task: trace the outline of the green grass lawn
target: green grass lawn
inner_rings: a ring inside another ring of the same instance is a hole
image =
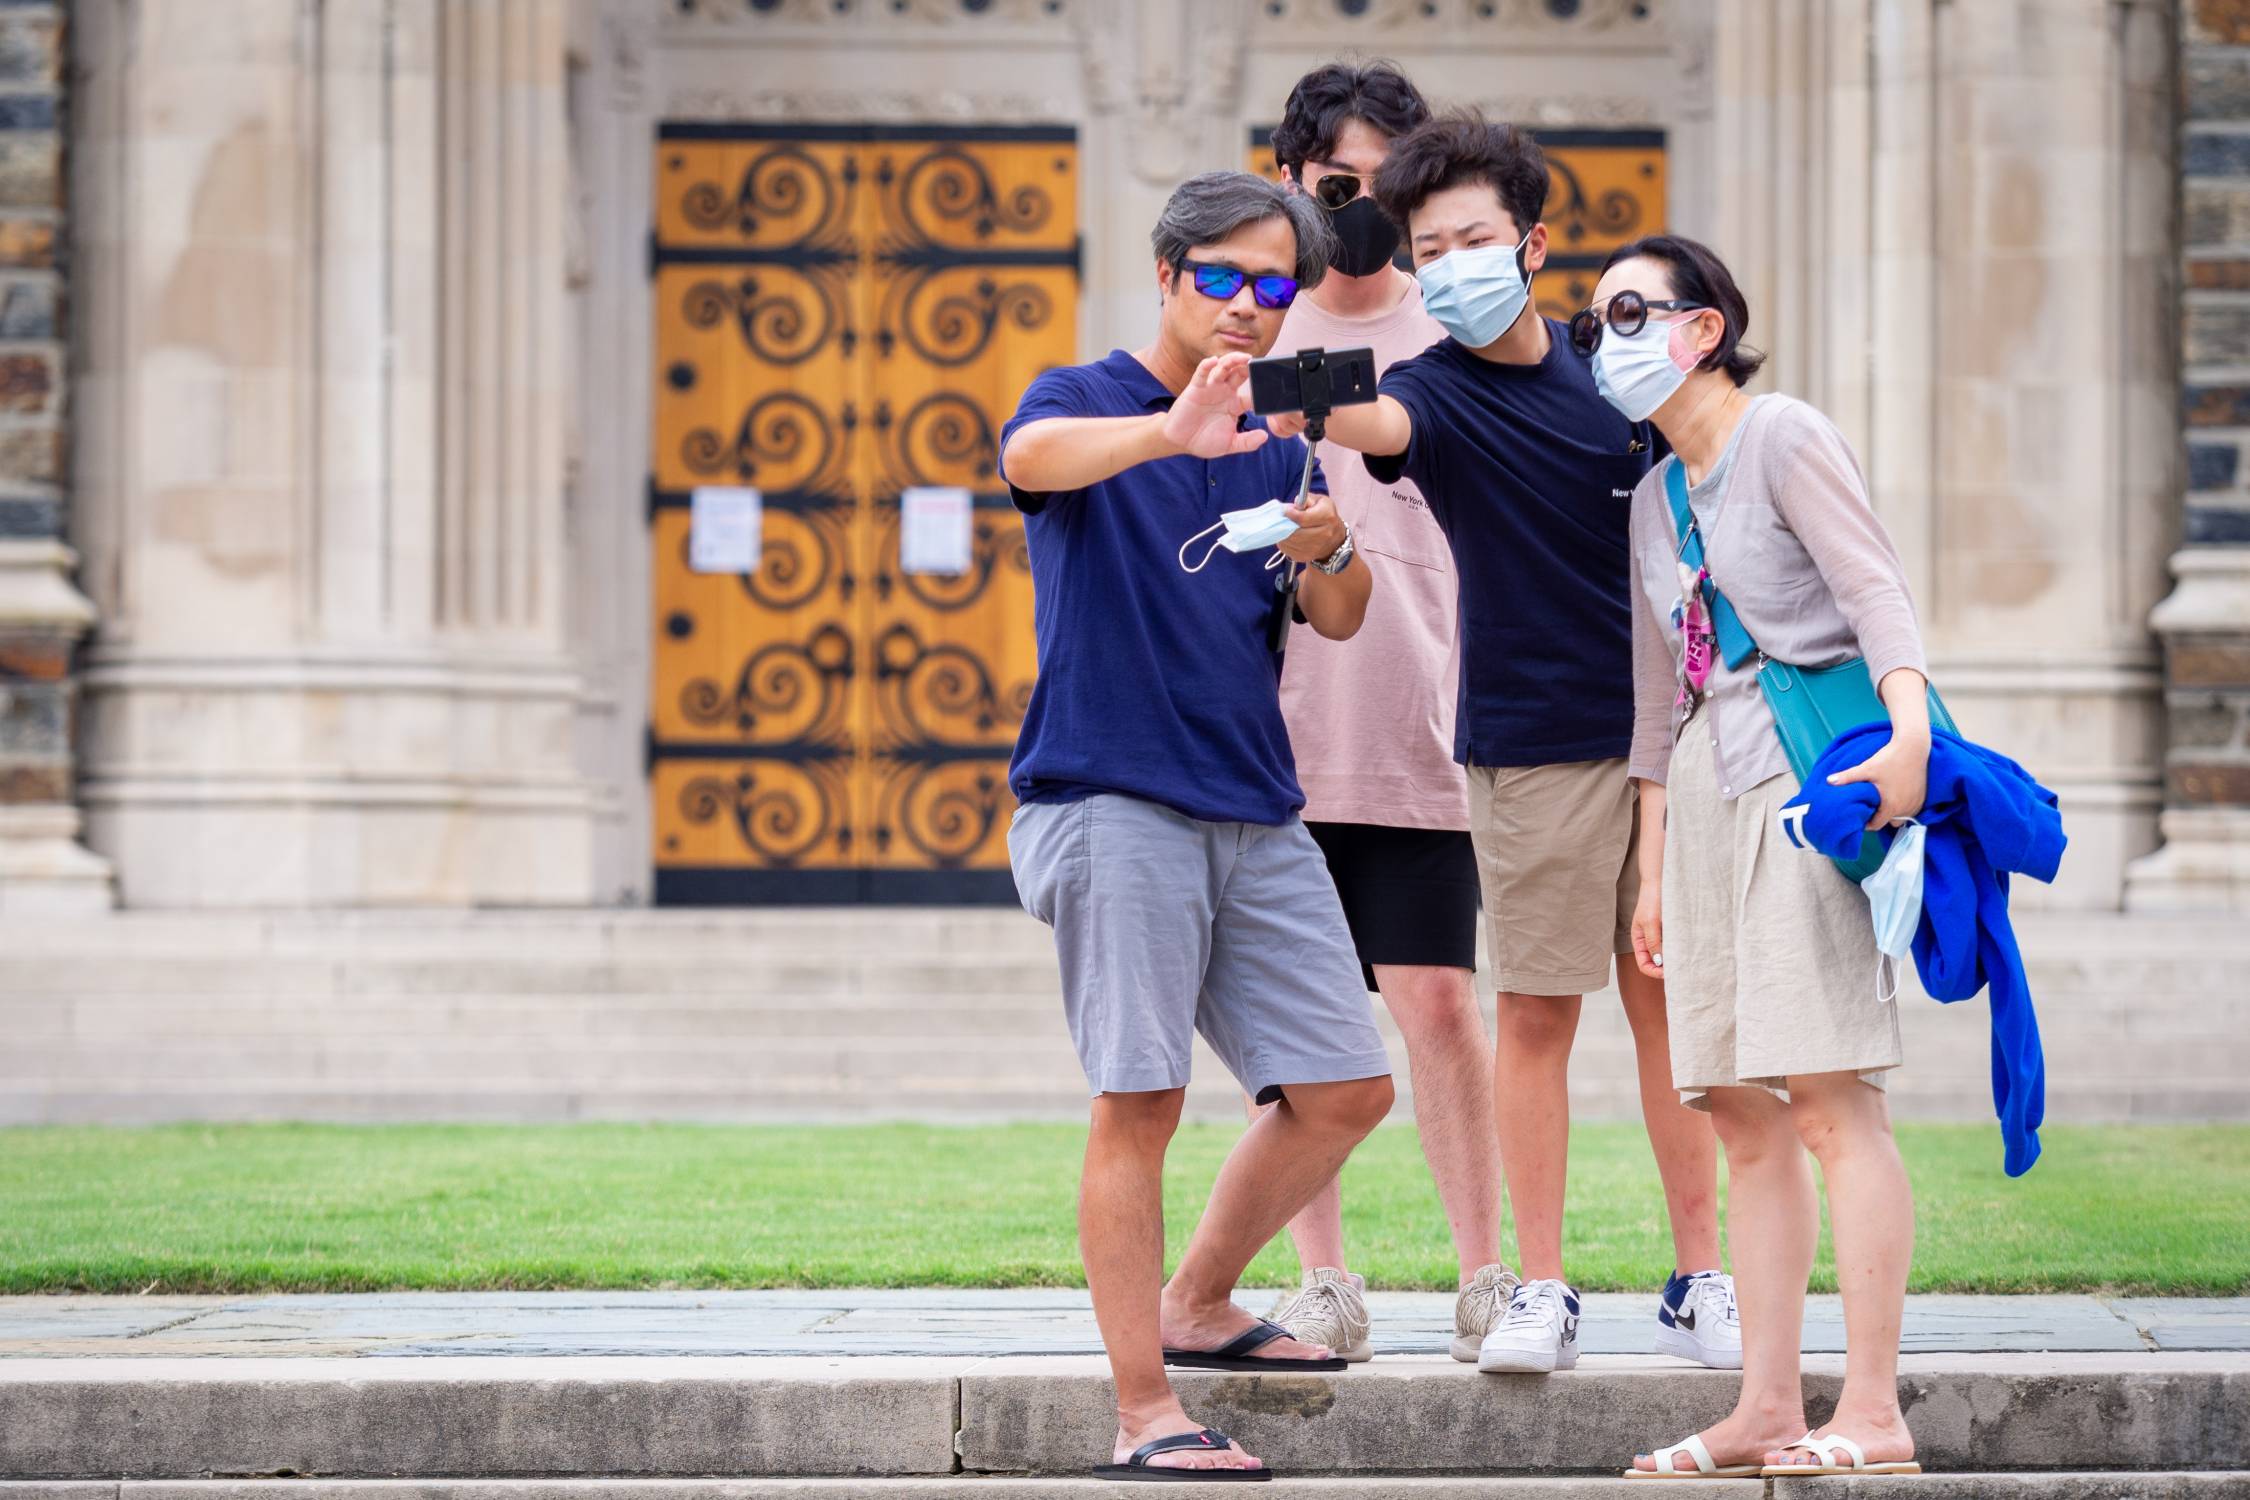
[[[339,1127],[287,1126],[0,1129],[0,1291],[216,1292],[410,1289],[1080,1285],[1072,1205],[1084,1131],[1066,1125],[761,1127],[588,1125]],[[2250,1127],[2057,1127],[2044,1132],[2046,1156],[2026,1179],[2006,1180],[1993,1126],[1915,1125],[1899,1129],[1920,1204],[1916,1290],[2007,1292],[2094,1290],[2216,1294],[2250,1293]],[[1588,1289],[1652,1289],[1670,1266],[1653,1163],[1637,1126],[1597,1123],[1574,1131],[1567,1250],[1572,1277]],[[1354,1266],[1381,1288],[1451,1288],[1455,1275],[1437,1201],[1410,1126],[1381,1129],[1345,1169],[1346,1229]],[[1236,1129],[1200,1125],[1181,1131],[1167,1178],[1167,1231],[1176,1254]],[[1276,1245],[1252,1266],[1252,1283],[1281,1284],[1294,1262]]]

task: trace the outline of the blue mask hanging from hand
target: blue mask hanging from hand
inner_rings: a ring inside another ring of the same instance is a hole
[[[1490,245],[1451,251],[1417,270],[1426,310],[1451,336],[1469,348],[1485,348],[1514,325],[1528,301],[1529,291],[1519,257],[1529,233],[1515,246]]]
[[[1288,514],[1289,508],[1281,499],[1272,499],[1259,506],[1223,513],[1220,522],[1191,536],[1180,548],[1179,563],[1189,574],[1201,571],[1221,546],[1237,554],[1276,545],[1298,530],[1298,522]],[[1198,562],[1190,566],[1186,559],[1186,551],[1195,541],[1223,528],[1223,534],[1217,537]],[[1265,565],[1270,569],[1280,561],[1279,553]]]
[[[1887,994],[1879,960],[1877,982],[1878,999],[1888,1001],[1897,995],[1896,964],[1907,956],[1920,924],[1924,891],[1924,850],[1926,831],[1922,824],[1910,822],[1896,831],[1880,867],[1860,884],[1870,903],[1875,938],[1879,953],[1893,965]]]

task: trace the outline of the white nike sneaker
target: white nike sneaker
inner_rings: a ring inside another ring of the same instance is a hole
[[[1499,1320],[1520,1283],[1516,1275],[1504,1265],[1495,1263],[1481,1267],[1456,1296],[1455,1335],[1450,1346],[1452,1357],[1461,1362],[1475,1363],[1479,1359],[1483,1340]]]
[[[1301,1290],[1278,1301],[1269,1317],[1302,1343],[1325,1346],[1349,1362],[1363,1362],[1372,1358],[1371,1322],[1364,1298],[1364,1277],[1321,1266],[1304,1272]]]
[[[1522,1284],[1514,1292],[1502,1319],[1482,1341],[1477,1362],[1478,1370],[1489,1373],[1547,1373],[1574,1368],[1579,1356],[1578,1330],[1580,1307],[1578,1295],[1559,1279],[1543,1279]]]
[[[1715,1369],[1742,1369],[1743,1360],[1741,1332],[1732,1276],[1716,1270],[1687,1275],[1673,1274],[1660,1297],[1655,1352],[1685,1359]]]

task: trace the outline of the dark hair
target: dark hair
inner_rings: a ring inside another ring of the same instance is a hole
[[[1303,289],[1316,286],[1323,278],[1335,250],[1336,239],[1324,213],[1308,198],[1252,173],[1240,171],[1214,171],[1191,177],[1171,194],[1151,234],[1152,248],[1177,273],[1194,247],[1222,242],[1244,225],[1274,218],[1287,219],[1295,233],[1294,277]]]
[[[1421,93],[1392,61],[1377,59],[1358,63],[1335,61],[1305,74],[1291,90],[1280,124],[1273,129],[1271,143],[1276,165],[1298,175],[1307,160],[1329,161],[1345,124],[1358,119],[1391,140],[1408,133],[1431,118],[1431,110]]]
[[[1724,262],[1707,245],[1683,236],[1656,234],[1631,241],[1611,253],[1600,270],[1602,275],[1621,262],[1638,257],[1661,261],[1667,268],[1672,290],[1677,298],[1718,310],[1725,327],[1717,345],[1699,361],[1698,368],[1723,371],[1737,387],[1745,385],[1765,363],[1766,354],[1740,344],[1750,319],[1746,300]]]
[[[1488,182],[1515,223],[1518,236],[1528,233],[1540,219],[1549,189],[1549,173],[1542,151],[1529,133],[1512,125],[1491,123],[1475,110],[1448,111],[1396,141],[1372,188],[1381,209],[1404,230],[1411,214],[1434,194],[1470,182]]]

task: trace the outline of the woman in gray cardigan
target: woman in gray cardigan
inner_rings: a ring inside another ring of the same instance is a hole
[[[1730,1235],[1744,1347],[1744,1378],[1736,1410],[1716,1426],[1637,1460],[1632,1475],[1919,1471],[1896,1393],[1900,1327],[1914,1231],[1911,1189],[1891,1131],[1883,1078],[1902,1061],[1895,1005],[1878,997],[1878,956],[1866,897],[1825,858],[1791,847],[1774,815],[1797,790],[1752,665],[1731,671],[1716,648],[1699,576],[1686,570],[1666,494],[1666,470],[1683,464],[1708,578],[1723,591],[1764,653],[1797,666],[1826,666],[1863,656],[1895,723],[1889,746],[1840,779],[1872,782],[1882,795],[1877,824],[1921,810],[1930,741],[1923,648],[1899,556],[1871,508],[1857,460],[1834,425],[1803,401],[1741,390],[1763,358],[1740,347],[1748,307],[1724,264],[1696,241],[1658,235],[1621,248],[1606,265],[1592,305],[1572,322],[1573,345],[1593,359],[1598,387],[1630,420],[1652,420],[1674,452],[1638,485],[1631,503],[1636,718],[1631,767],[1641,801],[1641,895],[1633,929],[1638,966],[1666,980],[1673,1080],[1687,1104],[1709,1110],[1728,1159]],[[1848,1340],[1845,1385],[1831,1422],[1807,1432],[1800,1388],[1800,1331],[1821,1216],[1806,1151],[1818,1160],[1827,1189]]]

